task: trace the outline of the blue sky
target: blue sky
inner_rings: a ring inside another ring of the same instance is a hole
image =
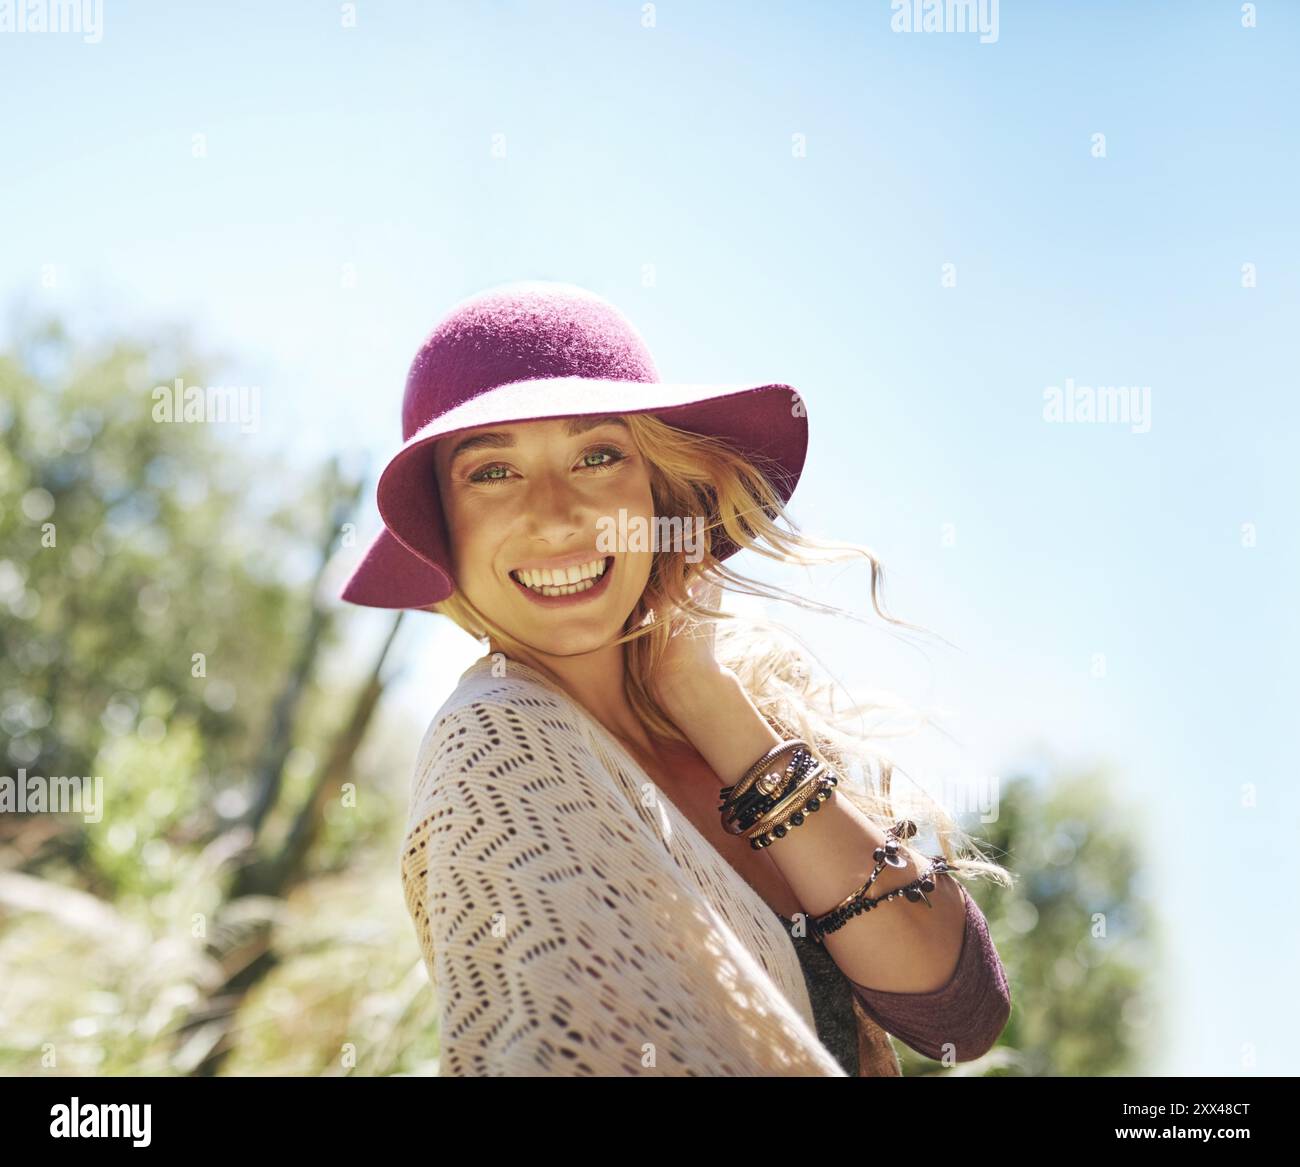
[[[337,3],[106,4],[98,43],[70,34],[0,33],[2,303],[58,307],[89,332],[190,321],[201,341],[232,359],[221,380],[261,387],[262,429],[249,440],[280,452],[287,475],[338,450],[377,468],[397,444],[405,370],[421,339],[460,298],[509,279],[565,279],[607,296],[636,323],[667,380],[793,383],[807,402],[812,446],[792,515],[810,533],[868,543],[886,563],[890,610],[955,642],[918,652],[875,630],[773,608],[844,682],[949,710],[956,740],[908,746],[918,780],[952,791],[1017,772],[1109,766],[1151,857],[1149,892],[1161,903],[1171,1043],[1152,1052],[1152,1069],[1169,1074],[1289,1072],[1295,1013],[1274,1013],[1295,981],[1300,930],[1281,883],[1300,819],[1290,734],[1297,699],[1296,373],[1300,346],[1300,234],[1296,221],[1299,6],[1265,2],[1248,30],[1236,2],[999,4],[997,36],[891,32],[889,3],[658,3],[651,28],[639,3],[363,3],[346,29]],[[478,647],[421,615],[401,700],[426,719]],[[1043,391],[1074,384],[1150,386],[1150,428],[1044,421]],[[782,572],[737,559],[737,567],[864,611],[870,574],[858,567]],[[375,645],[389,617],[356,611],[355,651]]]

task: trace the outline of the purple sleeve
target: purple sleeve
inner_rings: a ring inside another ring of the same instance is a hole
[[[986,919],[973,899],[959,883],[966,905],[966,919],[961,951],[955,971],[944,987],[928,992],[906,993],[872,989],[849,980],[855,995],[866,1013],[880,1026],[926,1057],[941,1061],[945,1046],[951,1044],[955,1062],[975,1060],[992,1048],[1010,1016],[1011,996],[1005,970],[990,936]],[[894,906],[913,907],[902,902]]]

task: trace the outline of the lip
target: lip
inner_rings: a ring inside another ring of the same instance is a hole
[[[617,566],[617,558],[613,556],[603,556],[608,565],[600,580],[592,587],[580,592],[567,595],[547,596],[535,592],[523,585],[511,575],[510,580],[513,586],[529,600],[539,606],[548,608],[574,606],[593,601],[609,588],[609,581]],[[591,557],[576,560],[574,564],[591,562]]]

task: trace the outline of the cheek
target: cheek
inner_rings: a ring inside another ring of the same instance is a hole
[[[449,541],[449,548],[458,583],[462,586],[473,578],[482,560],[481,543],[485,525],[482,521],[475,521],[474,507],[466,504],[464,497],[444,492],[442,496],[444,517]]]
[[[631,515],[650,517],[653,511],[653,499],[649,477],[643,472],[621,476],[618,481],[610,482],[608,490],[602,494],[602,501],[610,511],[617,512],[620,508],[625,510]]]
[[[643,472],[615,484],[606,501],[611,518],[616,518],[621,509],[633,524],[628,530],[629,546],[622,547],[623,569],[620,586],[625,598],[634,598],[643,591],[651,572],[656,552],[646,549],[647,530],[651,532],[656,518],[653,495],[649,476]],[[644,520],[639,526],[634,520]]]

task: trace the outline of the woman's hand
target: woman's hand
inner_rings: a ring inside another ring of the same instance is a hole
[[[782,740],[756,709],[735,672],[716,660],[714,625],[680,612],[673,621],[670,643],[652,684],[652,696],[709,766],[720,786],[735,782],[755,760]],[[691,598],[702,606],[718,611],[722,593],[717,585],[699,581],[690,591]]]
[[[700,703],[734,679],[734,673],[720,664],[715,657],[716,646],[715,625],[711,620],[700,620],[680,610],[670,623],[672,629],[667,649],[658,666],[651,683],[652,695],[663,710],[677,723],[678,716],[698,710]],[[722,589],[715,583],[699,580],[688,590],[692,600],[704,607],[719,611]]]

